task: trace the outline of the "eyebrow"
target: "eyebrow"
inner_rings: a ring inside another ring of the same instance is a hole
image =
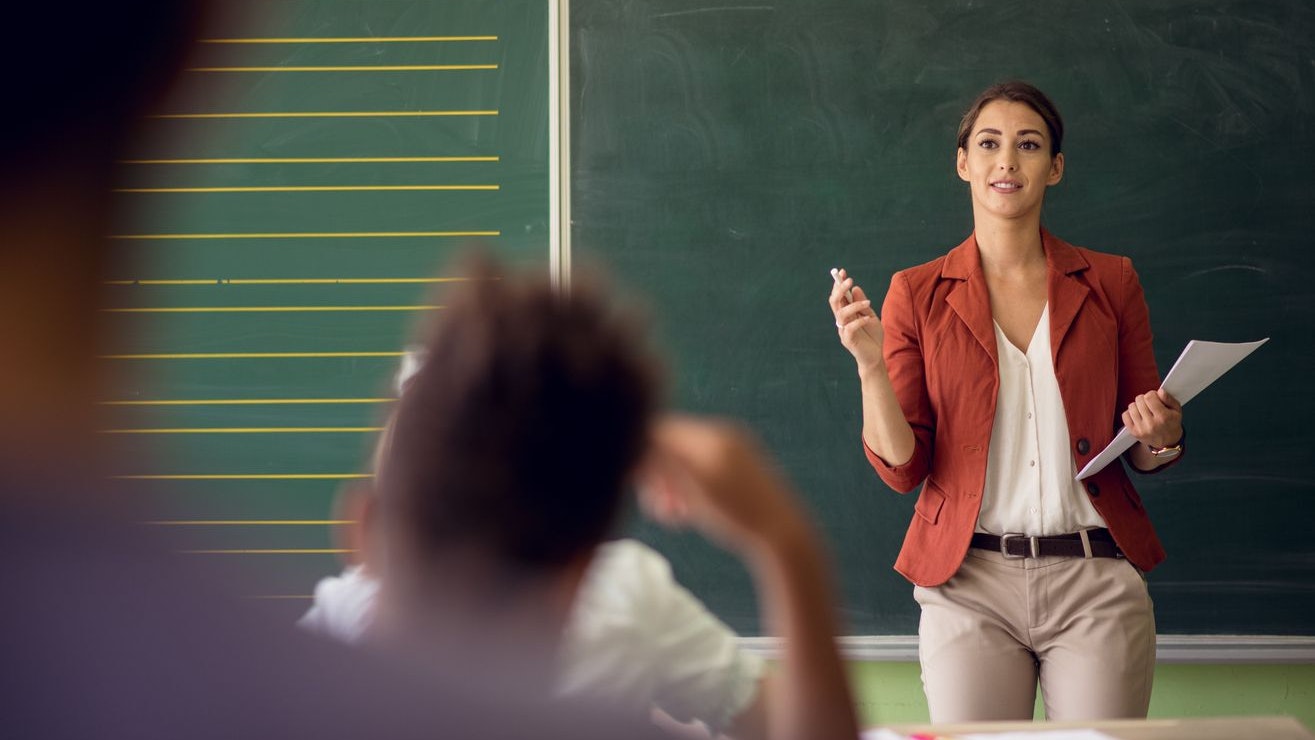
[[[1017,135],[1021,136],[1026,134],[1043,135],[1042,131],[1034,129],[1022,129],[1017,132]],[[979,134],[985,134],[1002,135],[1002,131],[992,128],[985,128],[987,129],[982,129],[977,132]]]

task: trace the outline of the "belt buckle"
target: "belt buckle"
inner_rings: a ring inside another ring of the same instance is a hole
[[[1039,552],[1039,544],[1037,536],[1028,536],[1023,533],[1007,533],[1000,536],[1000,550],[1003,557],[1007,559],[1024,559],[1028,557],[1036,558],[1040,557]],[[1028,553],[1020,555],[1013,555],[1008,552],[1008,543],[1011,539],[1027,537],[1029,545],[1028,549]]]

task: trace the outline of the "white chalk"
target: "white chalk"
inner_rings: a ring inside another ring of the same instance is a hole
[[[834,282],[838,284],[842,281],[839,276],[839,268],[831,268],[830,273]],[[847,300],[852,301],[853,299],[852,290],[846,290],[846,296]]]

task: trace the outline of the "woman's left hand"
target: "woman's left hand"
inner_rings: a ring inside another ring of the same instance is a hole
[[[1182,439],[1183,433],[1181,404],[1162,388],[1137,396],[1122,415],[1122,422],[1134,436],[1143,443],[1152,448],[1160,448],[1174,445]]]

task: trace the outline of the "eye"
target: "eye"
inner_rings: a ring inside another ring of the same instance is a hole
[[[1032,140],[1025,140],[1019,143],[1019,148],[1026,151],[1033,151],[1038,150],[1042,147],[1039,142]]]
[[[989,139],[983,139],[978,142],[979,147],[985,149],[994,149],[998,147],[998,143],[993,139],[987,138]]]

